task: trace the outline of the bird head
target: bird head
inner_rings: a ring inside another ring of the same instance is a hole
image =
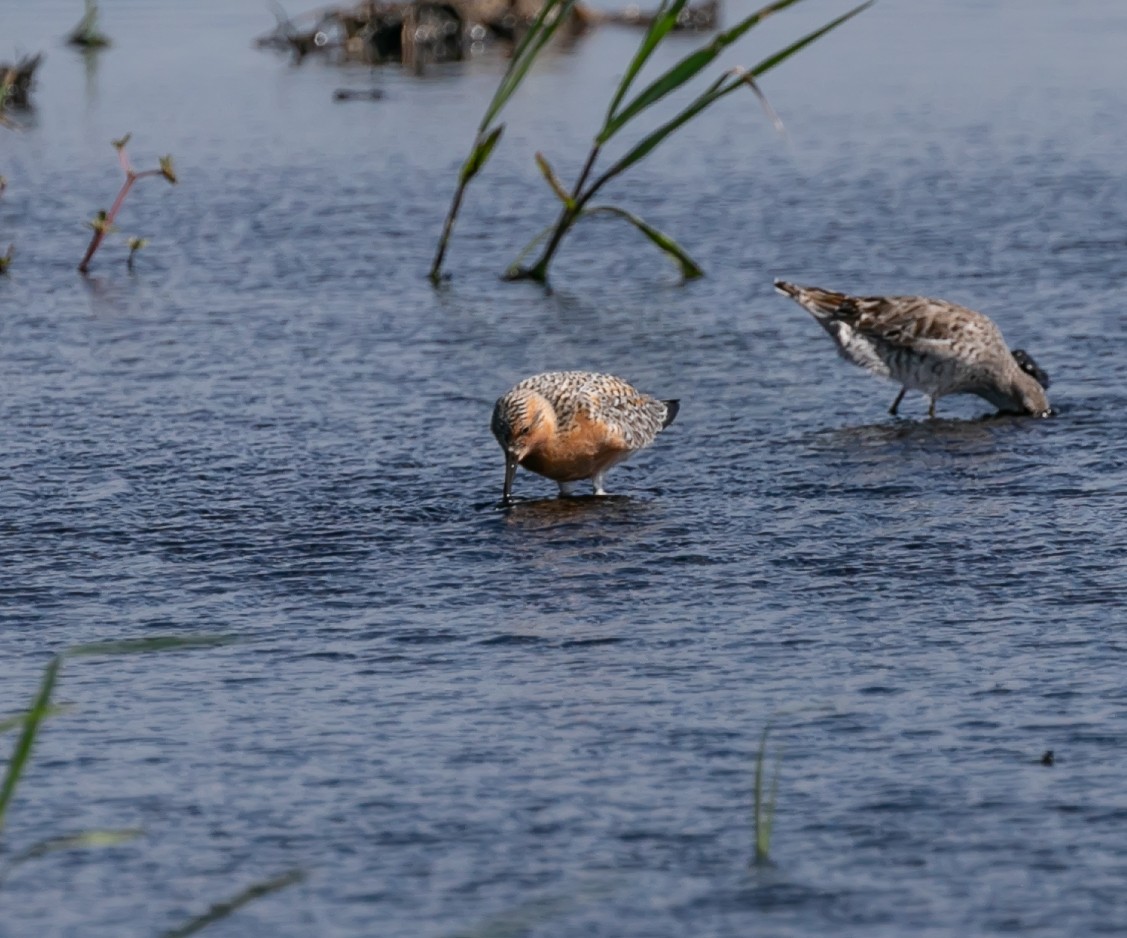
[[[513,389],[496,402],[492,416],[491,427],[493,434],[505,453],[506,469],[502,500],[507,503],[511,501],[511,488],[517,465],[531,452],[553,433],[555,421],[553,411],[548,401],[539,393],[526,389]]]

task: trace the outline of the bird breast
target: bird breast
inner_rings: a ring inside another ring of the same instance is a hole
[[[611,426],[580,411],[551,437],[542,442],[527,453],[520,463],[528,469],[556,481],[564,482],[585,479],[609,468],[629,455],[631,449],[621,435]]]

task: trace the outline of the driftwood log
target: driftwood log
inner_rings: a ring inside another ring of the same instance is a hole
[[[301,26],[277,9],[278,27],[255,41],[259,46],[290,50],[297,60],[318,52],[375,64],[394,62],[421,70],[426,64],[462,60],[491,40],[516,42],[540,10],[541,0],[365,0],[358,5],[339,8],[325,8],[298,16]],[[601,13],[577,2],[561,35],[575,37],[601,22],[646,27],[655,15],[632,5],[617,13]],[[716,27],[719,15],[719,0],[705,0],[697,5],[687,5],[678,21],[677,29],[704,30]]]

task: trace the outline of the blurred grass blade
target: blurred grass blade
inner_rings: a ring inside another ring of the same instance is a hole
[[[126,828],[124,829],[113,829],[91,830],[45,839],[13,855],[0,874],[0,882],[16,867],[24,863],[54,852],[69,850],[95,848],[113,846],[131,841],[143,835],[144,831],[139,828]]]
[[[688,0],[673,0],[672,5],[667,5],[668,0],[663,0],[647,32],[626,71],[608,108],[605,126],[611,122],[619,105],[636,77],[655,49],[676,24],[678,17]]]
[[[0,734],[17,728],[23,725],[29,712],[25,712],[8,717],[0,720]],[[74,708],[66,705],[49,705],[43,715],[44,719],[70,712]]]
[[[56,655],[50,661],[44,671],[37,694],[23,721],[23,729],[15,744],[12,754],[9,759],[3,780],[0,784],[0,831],[2,831],[6,812],[29,757],[38,733],[40,724],[48,712],[50,700],[62,661],[60,656]]]
[[[757,77],[765,73],[817,39],[841,25],[873,4],[876,0],[868,0],[822,27],[760,62],[754,68],[750,69],[750,73],[753,77]]]
[[[470,154],[467,158],[460,172],[460,181],[463,185],[469,182],[481,169],[487,161],[506,127],[503,123],[494,128],[484,139],[479,138]]]
[[[708,44],[691,53],[660,76],[638,94],[623,110],[608,121],[604,129],[596,139],[599,144],[605,143],[625,124],[639,113],[695,77],[723,51],[768,16],[795,3],[800,0],[777,0],[747,17],[730,29],[719,34]]]
[[[570,209],[575,207],[575,203],[542,153],[538,152],[535,155],[535,160],[543,176],[562,203]]]
[[[208,911],[177,928],[164,933],[162,938],[182,938],[196,933],[215,922],[226,918],[245,905],[255,900],[300,882],[306,877],[302,870],[292,870],[273,878],[255,883],[228,900],[214,904]]]
[[[755,863],[759,866],[768,862],[771,838],[776,807],[779,773],[779,759],[776,755],[774,772],[769,795],[765,799],[763,790],[764,782],[764,769],[770,723],[763,730],[756,759],[754,786]]]
[[[613,214],[628,221],[641,231],[647,238],[676,262],[685,280],[695,279],[703,276],[703,271],[692,259],[683,248],[670,237],[652,226],[636,215],[616,206],[603,205],[589,208],[583,213],[589,215],[599,213]]]
[[[23,725],[27,714],[25,712],[0,720],[0,734]]]
[[[549,41],[558,27],[568,19],[577,0],[547,0],[514,51],[509,67],[482,119],[479,129],[483,131],[488,128],[496,114],[502,109],[519,86],[544,45]]]
[[[148,638],[119,640],[90,643],[72,647],[61,653],[67,658],[156,652],[173,650],[220,646],[234,643],[239,640],[235,636],[219,635],[206,635],[192,636],[156,636]]]

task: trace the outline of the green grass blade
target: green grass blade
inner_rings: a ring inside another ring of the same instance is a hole
[[[611,122],[618,107],[637,75],[658,45],[673,28],[687,0],[673,0],[672,4],[668,6],[668,0],[663,0],[647,32],[640,43],[633,59],[629,65],[608,108],[605,126]]]
[[[761,865],[768,863],[773,826],[775,817],[781,759],[777,752],[769,794],[765,798],[764,791],[765,764],[770,723],[762,731],[756,758],[754,782],[753,805],[753,817],[755,841],[754,864]]]
[[[724,73],[696,99],[674,118],[662,125],[645,137],[605,172],[591,187],[596,188],[642,159],[667,137],[713,103],[742,84],[738,78],[733,81],[730,73]]]
[[[96,848],[112,846],[131,841],[143,835],[144,831],[139,828],[126,828],[124,829],[111,829],[89,830],[45,839],[17,853],[9,860],[0,876],[0,882],[17,866],[51,853],[68,850]]]
[[[512,58],[481,120],[474,146],[461,169],[459,182],[446,217],[429,274],[432,283],[438,285],[442,278],[441,268],[468,181],[484,166],[500,136],[504,125],[491,129],[492,122],[520,85],[539,53],[561,24],[568,20],[577,0],[547,0],[515,48]]]
[[[768,728],[765,728],[762,734],[756,758],[754,779],[753,802],[753,819],[755,839],[755,858],[757,862],[761,862],[769,846],[769,841],[764,844],[763,831],[763,772]]]
[[[777,0],[750,15],[730,29],[719,34],[708,44],[691,53],[660,76],[644,89],[619,113],[609,120],[597,139],[598,144],[605,143],[624,125],[639,113],[695,77],[723,51],[768,16],[795,3],[800,0]]]
[[[637,215],[616,206],[604,205],[589,208],[583,213],[588,215],[602,213],[612,214],[625,219],[635,226],[653,243],[676,262],[685,280],[695,279],[703,276],[703,271],[680,245],[667,235],[646,222]]]
[[[0,831],[2,831],[6,812],[26,765],[38,733],[39,727],[49,708],[50,700],[62,661],[61,656],[56,655],[51,660],[44,671],[37,694],[23,721],[23,729],[10,756],[2,783],[0,783]]]
[[[866,9],[873,4],[876,0],[868,0],[839,17],[762,61],[748,71],[752,76],[757,77],[765,73],[803,48],[844,23]]]
[[[148,638],[119,640],[91,643],[72,647],[61,653],[65,658],[144,653],[227,645],[238,641],[237,637],[224,635],[200,635],[198,636],[156,636]]]
[[[756,95],[765,108],[776,128],[782,130],[781,122],[754,80],[755,76],[769,69],[830,30],[837,27],[875,1],[869,1],[812,33],[761,63],[753,70],[734,69],[724,74],[673,119],[662,125],[645,137],[603,174],[592,188],[597,188],[646,156],[670,135],[702,111],[721,98],[742,86],[749,87]]]
[[[473,149],[467,158],[460,172],[460,181],[464,186],[483,168],[504,131],[505,125],[501,123],[483,138],[479,135]]]
[[[515,89],[515,85],[505,90],[507,80],[512,72],[527,59],[529,46],[536,40],[548,19],[563,0],[545,0],[528,28],[512,50],[508,66],[496,90],[479,128],[483,132],[491,121],[493,116],[501,110]]]
[[[482,132],[489,127],[497,113],[503,108],[521,83],[543,47],[551,38],[560,25],[568,19],[577,0],[547,0],[514,51],[513,57],[483,117],[479,128]]]
[[[25,712],[0,720],[0,733],[6,732],[23,725],[27,714]]]
[[[535,160],[542,174],[550,187],[563,204],[569,208],[574,208],[575,203],[542,153],[538,152],[535,155]]]
[[[208,911],[177,928],[164,933],[162,938],[185,938],[220,920],[229,916],[245,905],[255,900],[300,882],[306,877],[302,870],[292,870],[279,876],[253,884],[228,900],[214,904]]]
[[[28,712],[26,711],[0,720],[0,734],[21,727],[27,718]],[[49,705],[43,715],[44,719],[70,712],[73,708],[69,706],[61,705]]]

